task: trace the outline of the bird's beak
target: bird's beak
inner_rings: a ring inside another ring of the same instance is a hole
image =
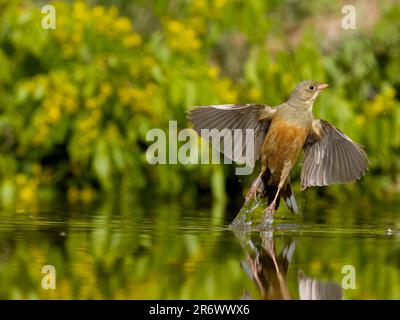
[[[324,83],[320,84],[317,86],[317,88],[319,91],[323,90],[329,86],[328,84],[322,84]]]

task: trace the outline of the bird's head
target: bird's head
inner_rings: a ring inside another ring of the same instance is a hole
[[[298,83],[292,93],[288,100],[288,103],[293,106],[302,108],[311,109],[315,100],[320,92],[328,87],[328,84],[318,83],[312,80],[307,80]]]

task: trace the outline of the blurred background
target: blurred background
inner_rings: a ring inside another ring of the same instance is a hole
[[[77,297],[83,298],[116,297],[116,287],[134,277],[149,298],[222,298],[239,296],[240,267],[235,256],[240,252],[240,247],[213,232],[196,237],[196,233],[183,234],[183,239],[169,239],[170,225],[178,224],[182,227],[203,221],[204,228],[230,222],[239,210],[252,177],[235,177],[234,165],[149,165],[146,160],[146,150],[153,143],[146,140],[146,133],[153,128],[168,130],[168,120],[178,120],[178,129],[191,127],[186,118],[186,111],[196,105],[259,102],[277,106],[286,99],[297,82],[308,79],[329,83],[330,87],[318,99],[314,108],[315,115],[332,123],[365,147],[370,159],[370,171],[359,183],[299,191],[300,165],[294,170],[292,179],[298,200],[313,222],[329,221],[335,223],[368,221],[373,223],[380,203],[398,201],[400,189],[400,8],[398,1],[340,1],[216,0],[56,1],[0,0],[0,204],[8,223],[3,222],[0,293],[2,298],[29,297],[52,297],[36,288],[34,270],[51,257],[72,278],[54,298]],[[400,279],[398,254],[393,259],[392,244],[382,244],[379,267],[391,260],[395,265],[377,289],[372,278],[377,269],[364,270],[369,285],[352,297],[374,297],[375,289],[387,298],[400,297],[400,286],[388,292],[388,287]],[[361,264],[368,255],[358,242],[341,241],[326,244],[326,260],[352,247],[345,257],[356,257]],[[164,268],[174,273],[179,264],[188,274],[205,257],[216,262],[186,281],[185,275],[176,275],[174,289],[168,292],[171,282],[161,282]],[[331,274],[338,265],[321,262],[312,248],[299,258],[307,272],[314,271]],[[56,30],[43,30],[41,8],[47,4],[55,5],[56,12]],[[342,27],[343,5],[354,5],[356,16],[355,29],[347,30]],[[95,280],[111,274],[115,269],[135,272],[127,278],[122,271],[108,282],[97,285]],[[18,226],[20,217],[40,219],[23,232]],[[392,207],[382,211],[384,221],[395,221],[398,216]],[[220,253],[226,251],[234,256],[219,265]],[[128,286],[118,297],[140,297],[139,293],[133,296]],[[331,211],[332,203],[337,207],[349,205],[345,211]],[[25,278],[14,277],[15,270],[24,271]],[[142,224],[140,219],[147,215],[152,221]],[[320,211],[326,209],[330,216],[321,218]],[[44,225],[39,222],[44,217],[53,222]],[[216,289],[224,284],[227,292],[222,293]],[[69,270],[66,266],[66,256],[71,257]],[[82,277],[77,279],[73,274],[77,269]],[[213,248],[204,252],[203,243]],[[205,288],[198,290],[206,276]],[[228,273],[231,277],[225,281],[221,277]],[[111,220],[117,211],[118,221]],[[90,281],[81,286],[82,278]],[[86,249],[81,252],[75,249],[80,246]]]
[[[148,165],[144,154],[151,142],[146,142],[146,133],[153,128],[168,129],[168,120],[177,120],[180,130],[189,126],[184,113],[194,105],[253,102],[261,102],[274,106],[284,101],[299,80],[314,79],[332,85],[316,102],[315,114],[333,123],[365,147],[370,157],[370,171],[366,180],[374,178],[366,189],[373,196],[381,198],[400,190],[400,110],[399,106],[400,88],[400,8],[396,1],[356,1],[356,30],[342,29],[342,7],[348,2],[316,1],[165,0],[153,1],[53,1],[56,12],[56,30],[43,30],[41,26],[43,1],[0,0],[0,198],[3,203],[9,203],[16,199],[27,202],[64,193],[70,201],[93,201],[101,194],[133,197],[146,194],[197,201],[199,194],[221,199],[227,194],[240,194],[251,180],[235,178],[232,166],[206,165]],[[326,192],[335,192],[336,188],[327,188]]]

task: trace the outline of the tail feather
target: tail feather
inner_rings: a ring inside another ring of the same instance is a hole
[[[268,184],[269,179],[271,174],[269,170],[267,169],[260,180],[258,177],[253,183],[251,188],[257,189],[259,197],[267,198],[268,206],[272,203],[278,189],[277,185],[272,185]],[[275,208],[278,209],[279,207],[281,196],[284,201],[287,208],[293,213],[298,213],[298,207],[290,183],[288,183],[280,192],[277,198],[276,204]]]
[[[284,200],[286,207],[292,211],[293,213],[297,213],[298,212],[298,208],[293,192],[289,183],[281,190],[281,192],[280,193]]]

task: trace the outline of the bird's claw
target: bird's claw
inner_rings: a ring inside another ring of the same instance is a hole
[[[275,202],[273,202],[264,210],[263,215],[261,221],[261,225],[264,226],[270,226],[273,222],[273,215],[275,211]]]
[[[252,199],[252,198],[256,201],[257,201],[261,198],[262,194],[262,190],[261,189],[256,187],[252,187],[247,194],[245,198],[246,201],[248,201]]]

